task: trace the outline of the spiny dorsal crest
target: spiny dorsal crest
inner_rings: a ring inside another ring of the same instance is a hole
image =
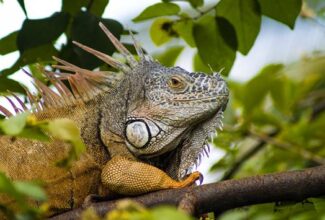
[[[121,62],[108,55],[75,41],[73,43],[84,50],[92,54],[106,63],[119,71],[119,73],[107,71],[93,71],[79,67],[57,57],[52,58],[59,63],[51,66],[61,71],[59,72],[48,71],[44,69],[42,71],[46,77],[53,85],[56,89],[57,93],[23,69],[24,72],[33,78],[35,86],[39,93],[39,96],[32,94],[28,89],[24,87],[29,101],[32,107],[31,111],[35,113],[40,112],[46,109],[50,109],[70,106],[78,104],[82,104],[90,100],[103,91],[108,91],[112,88],[122,79],[123,75],[128,73],[139,63],[134,57],[114,35],[100,22],[99,25],[100,27],[118,51],[123,55],[126,60],[127,64]],[[5,97],[13,108],[16,114],[20,112],[28,110],[28,109],[24,102],[14,94],[10,93],[19,104],[22,107],[18,107],[10,98]],[[140,60],[152,60],[152,58],[144,54],[143,50],[130,31],[130,34],[133,40],[135,48]],[[8,117],[13,116],[11,112],[3,106],[0,105],[0,112],[1,112]],[[64,80],[68,80],[71,90],[63,83]]]

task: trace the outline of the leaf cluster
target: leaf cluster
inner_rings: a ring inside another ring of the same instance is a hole
[[[126,199],[118,202],[116,209],[112,211],[107,213],[104,218],[99,217],[96,213],[93,208],[89,208],[82,213],[82,220],[90,220],[88,219],[95,220],[161,220],[168,219],[175,220],[192,220],[193,218],[183,212],[178,210],[174,207],[165,205],[161,205],[150,209],[144,207],[140,204],[130,200]]]
[[[181,38],[191,47],[197,48],[198,53],[194,58],[194,66],[195,70],[200,71],[211,72],[210,69],[218,71],[224,69],[221,74],[228,75],[236,57],[236,52],[240,52],[244,55],[248,54],[254,43],[260,30],[262,16],[266,16],[276,20],[284,24],[293,29],[296,19],[300,12],[302,4],[302,0],[278,0],[274,1],[266,0],[222,0],[208,9],[203,10],[205,3],[201,0],[186,0],[193,9],[188,12],[184,10],[176,3],[177,1],[166,0],[150,6],[143,10],[138,16],[133,19],[134,22],[140,22],[155,18],[151,25],[150,32],[151,37],[154,43],[159,46],[169,41],[173,38]]]
[[[52,63],[52,56],[58,56],[81,67],[92,69],[96,67],[103,66],[103,62],[99,60],[73,45],[71,41],[77,41],[110,55],[115,51],[114,46],[108,42],[107,38],[103,32],[99,28],[98,23],[101,22],[110,28],[110,31],[119,39],[123,31],[123,27],[118,21],[101,17],[109,0],[98,0],[94,1],[84,0],[62,0],[62,6],[61,11],[56,12],[48,17],[40,19],[29,19],[23,0],[18,0],[19,3],[26,15],[25,19],[20,30],[15,31],[0,39],[0,55],[5,55],[12,52],[19,51],[19,59],[10,67],[0,71],[0,78],[1,82],[0,89],[0,93],[6,93],[9,88],[13,92],[24,93],[23,88],[15,81],[7,77],[26,65],[30,66],[32,71],[35,63],[44,65]],[[56,43],[59,38],[66,38],[66,43],[59,45]]]

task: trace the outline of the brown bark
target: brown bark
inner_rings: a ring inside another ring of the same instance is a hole
[[[320,166],[299,171],[293,171],[243,178],[244,179],[229,180],[200,186],[190,187],[180,189],[166,190],[151,193],[133,198],[133,200],[149,207],[162,204],[168,204],[177,206],[182,201],[195,201],[195,209],[194,213],[197,215],[213,211],[221,212],[235,208],[249,205],[281,201],[301,201],[309,197],[316,197],[325,195],[325,166]],[[98,214],[102,216],[107,212],[113,210],[116,206],[116,200],[96,203],[92,205]],[[81,214],[84,208],[78,208],[51,218],[54,219],[77,219]],[[191,204],[186,204],[186,207],[191,207]],[[191,199],[185,199],[190,195]]]

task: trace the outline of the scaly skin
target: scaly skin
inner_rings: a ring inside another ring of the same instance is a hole
[[[219,126],[221,117],[228,100],[228,90],[225,83],[217,73],[211,76],[200,73],[190,73],[178,67],[167,68],[154,61],[150,57],[144,56],[140,47],[134,42],[141,61],[136,61],[133,57],[123,46],[101,23],[100,26],[122,55],[126,58],[128,65],[119,62],[108,56],[76,42],[74,43],[121,71],[119,74],[82,69],[58,58],[54,58],[59,64],[53,66],[65,72],[69,71],[75,73],[67,75],[63,73],[44,72],[58,90],[56,94],[43,84],[35,79],[42,96],[42,102],[34,101],[35,97],[29,94],[30,102],[34,107],[33,114],[39,119],[68,118],[76,122],[88,151],[67,170],[54,166],[55,162],[67,156],[70,146],[57,140],[47,143],[24,139],[0,138],[0,170],[6,173],[8,177],[14,180],[42,180],[49,196],[50,215],[80,206],[86,197],[91,194],[105,195],[107,190],[126,195],[136,195],[157,190],[189,186],[200,177],[198,172],[190,173],[190,169],[198,163],[204,150],[207,136]],[[73,92],[66,88],[56,75],[68,79]],[[1,195],[0,203],[12,204],[10,198]]]

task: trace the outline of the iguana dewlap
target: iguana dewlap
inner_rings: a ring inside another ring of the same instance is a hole
[[[49,202],[53,214],[79,206],[89,194],[99,194],[108,190],[127,195],[135,195],[163,189],[189,186],[200,177],[198,172],[190,173],[191,168],[197,164],[206,150],[206,140],[208,135],[221,125],[220,121],[228,100],[228,90],[226,84],[219,74],[209,75],[202,73],[190,73],[179,67],[165,67],[144,54],[140,46],[135,41],[135,47],[139,58],[139,62],[103,25],[99,25],[111,41],[126,60],[125,64],[105,54],[76,42],[76,45],[96,56],[119,71],[119,73],[104,71],[92,71],[81,68],[58,58],[53,58],[60,64],[52,66],[61,72],[44,71],[44,73],[56,88],[56,93],[35,78],[35,82],[42,97],[40,102],[28,91],[28,96],[33,107],[31,111],[39,119],[68,118],[76,122],[88,151],[68,170],[54,166],[55,162],[67,156],[70,146],[66,143],[56,140],[48,143],[24,139],[12,139],[8,137],[0,137],[0,170],[15,180],[42,180],[49,196]],[[10,198],[0,195],[0,203],[10,203]],[[71,90],[66,87],[62,80],[68,80]],[[5,110],[4,113],[9,116],[9,112]]]

